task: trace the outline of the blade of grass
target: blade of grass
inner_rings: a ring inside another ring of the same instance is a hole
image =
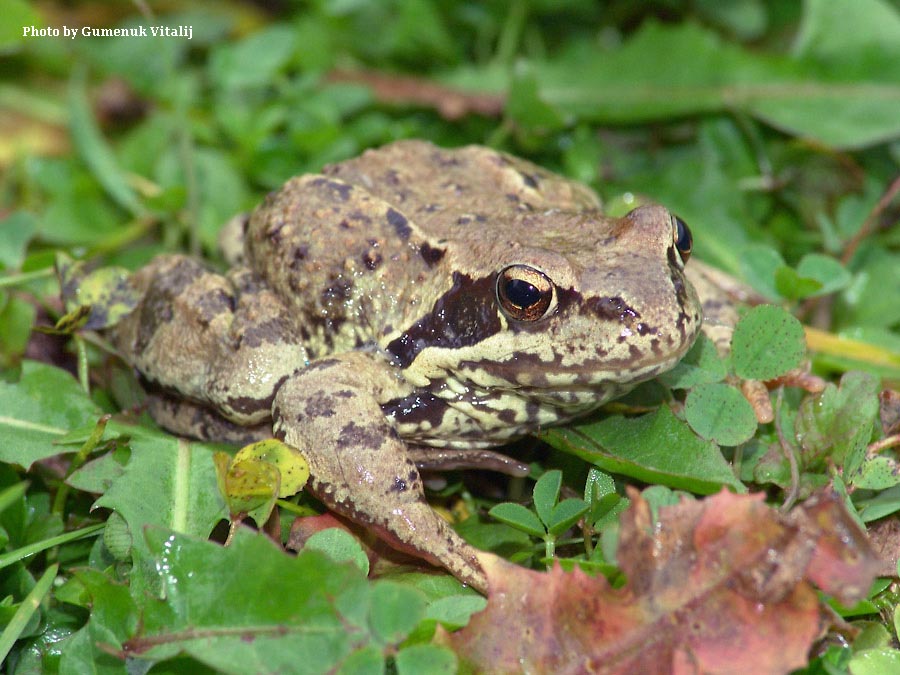
[[[58,564],[53,564],[48,568],[25,598],[9,623],[0,636],[0,663],[4,662],[9,652],[29,622],[31,617],[40,605],[44,597],[49,591],[58,570]]]
[[[0,514],[17,501],[23,497],[29,485],[29,481],[22,481],[6,488],[0,493]]]
[[[0,569],[7,567],[13,563],[26,558],[39,552],[92,535],[102,530],[105,524],[101,523],[65,533],[45,540],[30,544],[4,554],[0,556]]]
[[[111,199],[134,216],[141,216],[145,211],[136,194],[127,181],[112,150],[103,137],[95,121],[86,92],[86,75],[83,68],[75,72],[70,82],[69,91],[70,128],[73,142],[78,152]]]

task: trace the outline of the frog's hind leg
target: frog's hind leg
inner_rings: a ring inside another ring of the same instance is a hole
[[[195,259],[179,255],[160,256],[133,275],[129,282],[143,295],[136,308],[108,332],[108,336],[124,358],[139,371],[152,390],[195,404],[196,409],[205,408],[240,426],[255,426],[270,421],[271,405],[277,386],[306,363],[306,352],[290,319],[290,313],[272,292],[262,286],[247,268],[239,268],[225,276],[211,272]],[[171,422],[184,434],[184,416]],[[172,419],[170,407],[159,411]],[[186,435],[198,435],[196,428]]]
[[[146,401],[147,410],[153,419],[162,427],[178,435],[203,440],[234,444],[242,446],[272,437],[271,420],[252,426],[242,426],[229,421],[207,406],[175,398],[160,392],[150,389]]]
[[[316,361],[284,383],[276,395],[273,410],[275,436],[302,451],[310,463],[312,491],[333,510],[369,528],[393,546],[447,569],[459,579],[485,592],[488,584],[473,549],[426,503],[418,469],[407,451],[407,447],[381,409],[380,403],[406,393],[396,391],[403,386],[392,368],[375,353],[349,352]]]

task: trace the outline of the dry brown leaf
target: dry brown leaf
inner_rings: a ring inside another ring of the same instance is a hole
[[[649,505],[634,491],[632,507],[622,516],[618,559],[629,581],[620,589],[612,589],[604,578],[591,577],[579,570],[567,573],[557,566],[548,574],[525,570],[486,553],[481,560],[491,585],[488,607],[460,631],[445,638],[477,672],[502,673],[541,672],[566,673],[717,673],[742,674],[785,673],[804,665],[811,646],[828,622],[811,582],[849,604],[865,596],[878,564],[862,534],[834,495],[815,497],[785,516],[764,504],[761,495],[736,495],[725,491],[701,501],[688,501],[660,509],[659,520],[653,524]]]

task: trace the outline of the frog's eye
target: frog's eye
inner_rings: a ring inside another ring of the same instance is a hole
[[[677,216],[673,216],[674,224],[674,243],[681,257],[683,263],[686,263],[690,256],[692,248],[692,236],[690,230],[685,222]]]
[[[511,265],[500,272],[497,280],[496,291],[497,299],[502,309],[510,318],[521,321],[536,321],[545,315],[553,300],[554,294],[554,287],[552,281],[543,273],[531,267],[524,265]]]

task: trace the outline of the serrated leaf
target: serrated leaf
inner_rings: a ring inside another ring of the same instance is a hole
[[[146,531],[146,549],[152,557],[148,562],[161,584],[160,600],[155,597],[143,597],[142,622],[137,632],[122,645],[132,657],[157,660],[181,652],[220,672],[238,675],[250,672],[296,672],[299,663],[305,672],[337,672],[344,663],[377,662],[376,655],[384,660],[384,649],[396,649],[393,644],[386,648],[370,626],[373,622],[386,629],[394,618],[408,626],[409,620],[394,613],[407,611],[395,602],[398,598],[411,601],[404,586],[400,596],[392,592],[398,584],[391,584],[381,591],[382,608],[376,610],[373,601],[375,588],[354,565],[335,563],[318,551],[302,551],[294,557],[283,551],[264,536],[239,527],[229,548],[152,528]],[[387,617],[374,618],[373,611],[385,611]]]
[[[106,507],[118,512],[125,520],[135,540],[135,545],[140,546],[143,540],[138,534],[148,526],[162,526],[177,532],[206,537],[218,521],[225,517],[227,513],[223,499],[218,490],[213,456],[215,448],[209,445],[176,438],[164,433],[138,427],[111,423],[108,428],[112,431],[130,436],[131,455],[120,476],[114,477],[105,493],[95,502],[95,507]]]
[[[895,114],[900,95],[897,79],[900,59],[870,58],[872,54],[895,52],[885,34],[894,34],[900,21],[897,10],[871,11],[873,7],[886,8],[879,0],[834,0],[835,12],[860,18],[854,24],[867,26],[841,57],[843,63],[856,60],[871,67],[852,73],[823,67],[810,52],[793,55],[757,55],[737,45],[724,42],[718,34],[693,23],[670,25],[647,21],[616,50],[600,46],[561,57],[535,68],[540,98],[562,112],[600,123],[633,123],[738,109],[780,129],[837,148],[862,147],[900,136],[900,118]],[[866,119],[867,125],[858,125],[858,119]],[[656,58],[662,52],[667,59]]]
[[[658,483],[702,494],[712,493],[725,484],[743,493],[746,489],[736,478],[716,445],[695,435],[685,422],[678,420],[667,406],[662,406],[658,411],[635,418],[613,416],[596,423],[548,430],[541,434],[541,438],[554,447],[581,457],[607,471],[627,475],[648,483]]]
[[[797,319],[779,307],[772,305],[761,305],[752,308],[742,317],[735,328],[732,340],[732,361],[737,375],[742,378],[756,380],[771,380],[801,365],[806,346],[803,328]]]
[[[753,408],[742,394],[735,388],[726,384],[715,383],[701,385],[692,389],[685,400],[685,418],[690,425],[700,436],[723,446],[735,446],[745,442],[754,436],[757,428],[757,420]]]
[[[83,426],[100,416],[101,412],[70,374],[58,368],[32,361],[23,361],[20,380],[11,383],[0,380],[0,435],[3,439],[0,449],[0,461],[16,464],[28,469],[35,462],[73,449],[53,444],[71,429]]]
[[[539,518],[530,510],[519,504],[508,502],[494,505],[490,510],[488,514],[497,520],[527,533],[536,537],[542,537],[546,534],[545,529]]]

